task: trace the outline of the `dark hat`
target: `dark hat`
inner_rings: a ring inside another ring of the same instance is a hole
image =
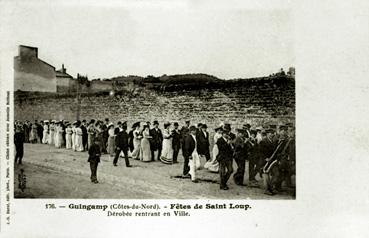
[[[284,125],[280,125],[282,126],[279,126],[279,130],[287,130],[288,127]]]
[[[121,124],[124,126],[127,126],[127,121],[125,121]]]
[[[159,123],[156,119],[154,122],[153,120],[153,125],[159,125]]]
[[[185,123],[190,123],[190,120],[186,120]]]
[[[207,129],[207,125],[205,124],[201,124],[201,128]]]
[[[151,122],[149,121],[147,121],[146,124],[151,124]]]
[[[237,128],[236,131],[240,133],[245,133],[245,130],[240,128]]]
[[[190,126],[189,129],[191,131],[196,131],[198,129],[194,126]]]
[[[256,130],[252,130],[251,129],[250,134],[252,134],[256,135],[257,133],[257,131]]]
[[[202,123],[198,123],[197,126],[199,128],[201,128],[203,124]]]
[[[119,128],[115,128],[114,130],[114,134],[118,134],[120,131],[120,129]]]
[[[274,130],[270,128],[266,130],[266,133],[274,133]]]
[[[175,126],[179,126],[178,122],[174,122],[173,125]]]
[[[214,129],[215,131],[216,132],[220,130],[223,130],[223,126],[219,126]]]
[[[251,125],[249,124],[244,124],[243,127],[244,128],[250,129],[251,127]]]
[[[119,121],[118,120],[117,125],[121,125],[122,123],[123,122]]]
[[[172,124],[170,122],[166,122],[165,121],[164,126],[168,126]]]
[[[105,118],[105,121],[109,121],[109,118]]]
[[[231,129],[231,125],[226,123],[225,125],[224,123],[223,130],[228,131],[232,130]]]
[[[85,118],[83,121],[82,119],[82,122],[86,122]]]

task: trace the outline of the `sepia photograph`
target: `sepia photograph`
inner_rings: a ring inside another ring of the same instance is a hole
[[[10,34],[15,43],[14,66],[14,198],[129,199],[213,199],[296,200],[296,145],[295,116],[296,106],[295,83],[294,18],[289,9],[272,9],[210,8],[176,6],[160,7],[149,5],[138,7],[121,5],[109,6],[59,4],[55,7],[39,4],[25,4],[22,8],[14,9]]]

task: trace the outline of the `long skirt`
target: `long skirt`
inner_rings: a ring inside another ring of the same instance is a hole
[[[204,168],[209,170],[211,172],[219,173],[219,164],[216,158],[219,152],[217,145],[215,144],[213,148],[212,155],[212,159],[206,162],[204,166]]]
[[[111,156],[115,156],[115,136],[109,136],[108,138],[107,145],[108,143],[107,150],[108,154]]]
[[[49,136],[49,141],[48,141],[50,145],[54,145],[55,143],[55,132],[54,131],[50,131]]]
[[[134,139],[133,141],[134,149],[132,153],[132,157],[133,159],[137,159],[138,160],[140,155],[141,145],[141,140],[139,139]]]
[[[38,139],[37,130],[31,129],[30,134],[30,138],[29,138],[31,143],[36,143]]]
[[[48,138],[49,136],[46,130],[45,132],[44,130],[43,134],[42,143],[44,144],[48,144]]]
[[[151,160],[151,154],[150,143],[148,139],[147,138],[143,138],[141,142],[141,143],[140,160],[146,162],[152,161]]]
[[[75,150],[80,152],[84,151],[82,140],[82,135],[76,135],[75,138]]]
[[[72,149],[72,134],[66,134],[66,149]]]
[[[92,145],[94,141],[95,137],[95,135],[93,134],[88,134],[88,147],[89,149]]]
[[[58,134],[60,133],[56,132],[55,135],[54,144],[56,148],[60,148],[61,146],[59,141],[59,137]]]
[[[189,173],[191,176],[191,180],[196,180],[196,170],[198,170],[199,169],[201,165],[200,158],[197,152],[195,150],[192,154],[191,159],[189,161],[189,165],[190,169]]]
[[[172,164],[173,162],[173,151],[172,144],[172,140],[171,138],[169,139],[164,139],[163,142],[163,147],[162,152],[160,157],[160,161],[166,164]]]
[[[72,137],[71,135],[72,141],[71,139],[72,143],[72,150],[75,151],[76,149],[76,144],[75,140],[76,136],[75,133],[72,133]]]

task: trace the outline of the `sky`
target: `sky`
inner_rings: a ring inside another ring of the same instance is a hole
[[[46,4],[17,3],[8,8],[3,21],[3,32],[7,33],[7,39],[14,48],[19,44],[39,47],[39,57],[59,69],[63,63],[73,77],[78,73],[86,75],[90,78],[108,78],[121,75],[158,76],[165,74],[202,73],[210,74],[225,79],[265,76],[276,72],[281,68],[287,69],[295,64],[293,17],[287,9],[250,9],[242,7],[209,7],[212,5],[183,4],[185,1],[162,5],[156,4],[126,4],[53,4],[48,0]]]

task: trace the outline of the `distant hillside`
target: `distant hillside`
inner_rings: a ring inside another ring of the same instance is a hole
[[[185,74],[167,75],[163,75],[158,77],[150,75],[145,77],[135,76],[120,76],[103,80],[106,81],[115,81],[121,83],[127,83],[132,82],[138,86],[150,88],[156,90],[167,91],[190,90],[201,89],[205,88],[209,89],[214,88],[230,87],[245,85],[245,84],[264,83],[272,82],[275,83],[282,83],[288,81],[294,80],[294,77],[284,74],[278,74],[271,75],[267,77],[251,78],[244,79],[240,78],[238,79],[234,79],[224,80],[208,74],[197,73],[195,74]]]

